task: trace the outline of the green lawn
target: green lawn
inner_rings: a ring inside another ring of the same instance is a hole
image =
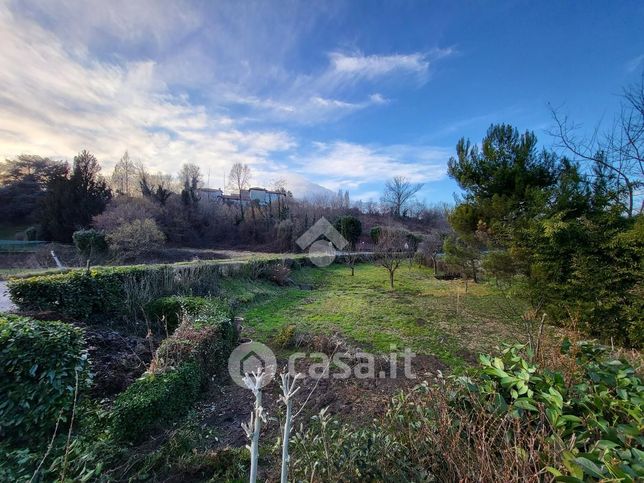
[[[348,267],[336,265],[326,268],[306,268],[293,272],[293,279],[300,284],[312,284],[316,289],[285,288],[267,298],[253,304],[245,313],[246,327],[252,329],[254,339],[267,342],[286,324],[295,324],[300,331],[328,334],[336,331],[363,348],[379,352],[388,352],[392,343],[400,349],[408,347],[420,354],[435,355],[455,369],[463,367],[466,359],[484,351],[490,351],[504,342],[513,342],[523,337],[517,314],[523,310],[523,304],[508,299],[490,283],[470,284],[466,293],[463,281],[440,281],[435,279],[430,269],[402,266],[396,274],[396,287],[392,291],[388,286],[387,273],[383,268],[369,264],[357,265],[355,276],[351,277]]]

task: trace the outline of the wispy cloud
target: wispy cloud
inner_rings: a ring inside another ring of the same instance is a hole
[[[394,72],[410,72],[420,74],[426,74],[430,64],[427,55],[421,53],[386,55],[347,54],[336,52],[332,52],[329,56],[333,71],[339,74],[346,74],[351,76],[360,77],[371,79],[390,74]]]
[[[626,70],[630,73],[634,72],[644,65],[644,54],[635,57],[629,60],[626,64]]]
[[[446,161],[449,156],[449,150],[440,147],[404,145],[371,146],[341,141],[329,143],[316,143],[312,151],[297,161],[300,171],[318,179],[326,186],[332,189],[345,188],[358,188],[365,184],[382,181],[395,176],[404,176],[415,182],[426,182],[440,180],[446,175]]]
[[[126,149],[153,169],[174,173],[182,162],[195,162],[213,173],[225,173],[235,161],[251,164],[259,179],[268,179],[289,171],[291,176],[305,176],[331,189],[363,187],[400,174],[418,182],[442,178],[446,153],[432,146],[370,145],[339,141],[312,143],[315,133],[302,140],[300,124],[328,123],[361,110],[387,107],[394,102],[386,93],[391,83],[403,86],[429,78],[434,60],[453,54],[451,50],[380,55],[334,51],[306,69],[285,62],[295,41],[302,16],[291,17],[293,28],[269,48],[270,29],[242,26],[230,5],[217,9],[222,29],[206,29],[204,17],[189,4],[169,2],[110,2],[106,3],[46,2],[4,3],[0,0],[0,147],[0,158],[29,152],[68,159],[83,148],[93,151],[108,170]],[[241,43],[236,36],[244,27],[255,35]],[[207,39],[196,42],[192,38],[205,28]]]
[[[123,150],[128,149],[157,169],[173,172],[181,162],[196,161],[223,169],[236,161],[257,164],[266,163],[269,153],[291,149],[296,144],[287,132],[272,130],[242,130],[229,115],[214,113],[204,106],[192,104],[185,96],[173,95],[155,73],[156,66],[152,61],[115,63],[98,61],[79,49],[71,49],[50,32],[29,20],[17,17],[4,7],[0,7],[0,66],[0,86],[0,144],[4,157],[26,152],[68,157],[83,148],[89,148],[107,162],[117,160]]]

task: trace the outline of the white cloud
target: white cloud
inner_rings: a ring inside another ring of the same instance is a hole
[[[230,116],[211,112],[202,105],[193,105],[186,96],[173,95],[157,74],[155,61],[117,62],[98,61],[75,44],[64,43],[54,34],[28,19],[16,15],[0,4],[0,86],[0,156],[12,156],[25,152],[69,158],[83,148],[91,150],[107,165],[117,160],[125,149],[154,168],[174,173],[182,162],[199,162],[204,168],[225,169],[237,161],[258,165],[265,164],[270,153],[292,149],[296,144],[287,132],[271,130],[242,131]]]
[[[314,178],[331,189],[346,188],[354,189],[371,182],[379,182],[397,176],[404,176],[414,182],[424,182],[440,180],[446,175],[446,161],[449,156],[449,150],[430,146],[393,145],[385,146],[369,146],[341,141],[329,143],[316,143],[313,152],[298,161],[300,171]]]
[[[334,52],[329,55],[333,71],[342,74],[346,74],[358,77],[363,77],[371,79],[396,72],[410,72],[420,74],[426,73],[429,67],[429,61],[426,55],[421,53],[386,55],[343,54],[338,52]]]

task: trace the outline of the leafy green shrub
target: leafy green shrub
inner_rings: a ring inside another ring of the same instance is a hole
[[[81,230],[74,232],[72,238],[78,252],[84,257],[88,259],[98,254],[104,253],[107,251],[108,247],[105,234],[99,231],[92,229],[87,230]]]
[[[88,387],[91,381],[87,352],[84,346],[82,330],[66,323],[50,321],[45,322],[22,317],[8,315],[0,317],[0,431],[2,438],[16,442],[27,441],[40,441],[50,435],[59,417],[68,417],[73,401],[77,375],[79,391]]]
[[[155,425],[170,421],[183,414],[193,405],[199,396],[202,377],[200,369],[195,362],[184,364],[177,368],[160,374],[148,374],[136,381],[117,397],[113,406],[111,424],[113,436],[118,440],[138,441],[148,434]]]
[[[336,222],[334,226],[337,231],[346,239],[349,244],[345,249],[353,249],[355,245],[362,233],[362,224],[358,218],[349,215],[340,217]]]
[[[549,470],[557,477],[570,476],[581,481],[589,478],[631,481],[644,477],[644,386],[631,365],[623,360],[606,360],[606,348],[587,342],[581,342],[577,359],[581,372],[571,384],[567,384],[562,373],[543,370],[525,360],[519,352],[524,346],[512,346],[503,351],[502,357],[491,358],[481,355],[481,380],[477,382],[464,378],[459,379],[467,392],[479,394],[490,412],[508,412],[514,417],[528,419],[534,426],[540,423],[539,414],[545,413],[554,438],[560,438],[566,448],[573,448],[563,452],[563,467]]]
[[[396,395],[385,416],[366,426],[343,425],[323,413],[293,437],[292,470],[294,480],[308,481],[313,475],[321,480],[366,481],[545,481],[548,475],[558,481],[578,483],[585,481],[641,481],[644,476],[644,385],[627,361],[608,359],[606,349],[589,342],[579,343],[576,370],[565,377],[561,372],[541,369],[522,356],[523,346],[508,347],[499,357],[481,356],[481,365],[467,376],[453,377],[434,385],[423,383],[408,393]]]
[[[110,316],[125,315],[128,305],[124,303],[128,297],[125,288],[126,279],[142,282],[145,278],[161,282],[164,268],[133,266],[131,267],[121,267],[93,269],[88,273],[80,271],[10,280],[8,285],[12,299],[21,310],[46,310],[55,312],[63,316],[78,319],[86,319],[93,315],[106,315]]]
[[[370,237],[372,241],[374,244],[378,243],[378,242],[382,229],[380,226],[375,226],[371,228],[370,233]]]

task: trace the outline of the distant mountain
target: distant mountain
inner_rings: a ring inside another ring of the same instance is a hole
[[[309,180],[301,175],[293,173],[286,173],[279,176],[286,181],[286,189],[292,192],[294,197],[298,199],[307,199],[324,198],[335,195],[335,192]]]

